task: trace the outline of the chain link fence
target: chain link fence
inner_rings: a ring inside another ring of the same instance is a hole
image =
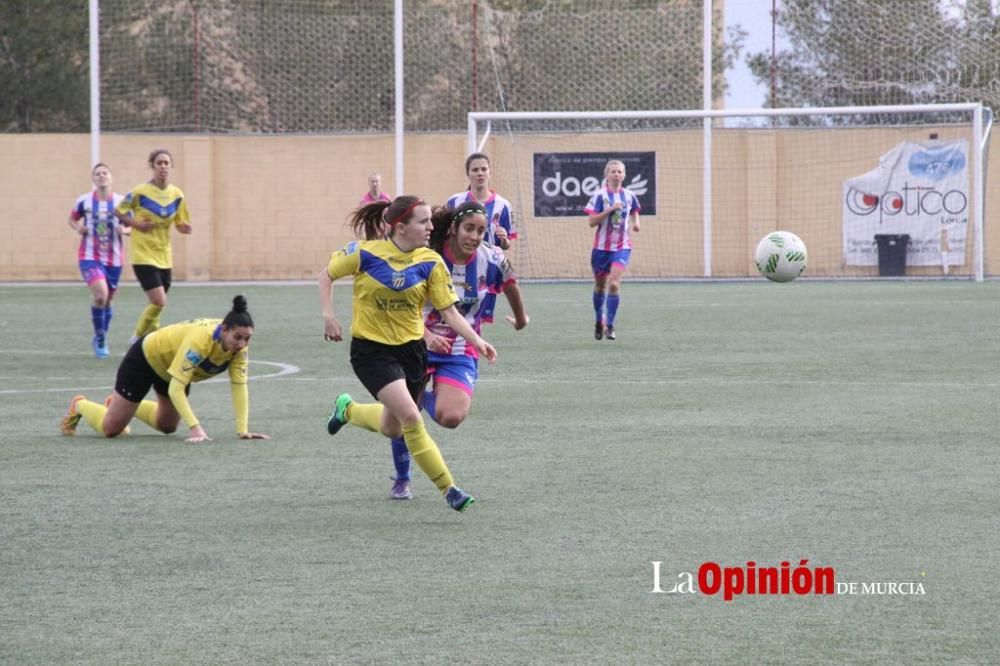
[[[393,7],[391,0],[174,0],[102,0],[101,5],[102,126],[109,131],[155,130],[266,133],[354,132],[390,131],[394,124]],[[701,2],[547,2],[484,0],[425,0],[404,2],[405,127],[411,131],[464,130],[469,110],[621,110],[645,108],[700,108],[702,95]],[[715,65],[720,72],[736,54],[737,45],[720,39]]]
[[[100,0],[101,125],[107,131],[153,131],[251,133],[385,132],[394,129],[394,5],[392,0]],[[409,131],[464,131],[467,111],[513,111],[702,109],[703,0],[405,0],[404,11],[405,128]],[[714,0],[713,93],[720,107],[737,64],[766,95],[765,106],[781,108],[972,102],[1000,109],[1000,5],[991,0],[758,0],[759,19],[744,27],[724,15],[737,0]],[[4,56],[0,62],[0,128],[16,132],[87,131],[87,3],[68,8],[56,0],[0,4]]]

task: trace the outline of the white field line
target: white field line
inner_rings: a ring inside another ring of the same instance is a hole
[[[71,392],[113,390],[113,385],[103,385],[101,386],[79,386],[59,388],[55,387],[34,389],[0,389],[0,395],[46,393]],[[298,366],[283,363],[257,360],[250,360],[250,363],[275,367],[277,371],[261,375],[251,375],[248,379],[253,381],[265,379],[272,379],[289,376],[302,372]],[[222,382],[228,382],[228,375],[203,381],[198,383],[204,384]],[[23,378],[5,378],[16,382],[23,381]],[[61,378],[46,378],[50,380],[57,380]]]

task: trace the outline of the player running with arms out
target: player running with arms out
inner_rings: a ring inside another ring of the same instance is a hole
[[[132,342],[159,328],[161,311],[166,307],[168,293],[172,282],[172,246],[170,234],[171,226],[175,226],[181,234],[190,234],[192,229],[184,193],[168,181],[173,164],[172,155],[165,149],[156,149],[150,154],[148,162],[152,172],[152,179],[133,188],[116,210],[116,214],[123,224],[133,228],[130,241],[133,270],[149,301],[137,322]]]
[[[248,431],[248,346],[254,331],[254,324],[243,295],[233,298],[233,309],[222,319],[195,319],[167,326],[145,336],[128,350],[118,370],[114,392],[103,405],[75,396],[61,425],[63,435],[73,435],[81,417],[98,433],[106,437],[114,437],[124,432],[133,416],[164,434],[174,433],[182,419],[190,430],[185,441],[193,443],[211,440],[201,425],[188,400],[191,385],[228,371],[236,423],[236,436],[241,439],[271,439],[267,435]],[[157,401],[142,400],[151,387],[157,395]]]
[[[439,449],[427,431],[417,403],[424,387],[427,353],[424,338],[423,304],[429,300],[445,321],[491,362],[496,359],[496,349],[477,334],[456,307],[459,301],[443,258],[427,246],[433,228],[430,206],[416,196],[403,195],[389,203],[377,202],[361,207],[352,215],[354,227],[375,232],[385,224],[387,239],[355,241],[333,254],[318,280],[325,340],[342,341],[343,332],[332,305],[333,282],[342,277],[353,275],[353,303],[350,359],[355,375],[379,403],[356,404],[347,393],[339,395],[326,425],[331,436],[348,423],[391,437],[402,437],[414,461],[444,495],[448,505],[457,511],[465,511],[474,498],[457,487]]]
[[[609,160],[604,171],[607,186],[593,195],[585,208],[590,227],[596,227],[591,263],[595,279],[593,301],[596,319],[594,334],[595,340],[617,340],[614,324],[620,300],[620,283],[629,263],[632,246],[629,229],[636,233],[640,231],[639,215],[641,208],[637,196],[622,185],[626,176],[624,163],[618,160]]]
[[[457,209],[443,208],[434,212],[430,247],[442,255],[450,272],[459,302],[457,307],[460,313],[478,334],[483,323],[493,322],[496,294],[503,292],[514,315],[505,318],[517,331],[523,329],[529,322],[515,274],[508,259],[498,247],[482,242],[487,229],[487,212],[481,204],[470,202],[460,205]],[[422,407],[433,420],[444,428],[456,429],[469,414],[478,373],[478,353],[443,320],[437,311],[425,305],[424,312],[425,333],[424,339],[428,347],[428,375],[434,382],[422,395]],[[390,499],[405,500],[413,497],[410,485],[410,454],[402,438],[391,439],[396,475],[389,495]]]
[[[465,169],[469,184],[468,190],[451,195],[446,204],[447,208],[456,208],[465,202],[474,202],[482,204],[487,212],[487,230],[485,238],[486,242],[498,246],[504,250],[509,250],[513,241],[517,239],[517,232],[510,202],[490,188],[491,168],[489,157],[483,153],[473,153],[465,160]]]
[[[94,334],[91,344],[96,358],[103,359],[109,356],[107,336],[113,312],[111,303],[116,293],[122,270],[124,256],[123,239],[124,227],[115,214],[115,210],[124,198],[112,191],[112,175],[109,166],[99,162],[92,170],[91,174],[94,190],[79,196],[69,214],[68,225],[81,237],[78,250],[78,261],[81,274],[91,293],[91,318]]]

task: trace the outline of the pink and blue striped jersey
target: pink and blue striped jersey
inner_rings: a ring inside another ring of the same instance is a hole
[[[500,248],[486,243],[481,243],[474,255],[464,264],[456,263],[446,246],[443,256],[446,264],[451,273],[455,292],[459,300],[456,307],[478,334],[481,330],[482,323],[491,323],[493,319],[496,297],[509,284],[516,283],[516,276],[510,263]],[[440,314],[428,304],[424,307],[425,325],[428,330],[451,341],[451,355],[463,355],[478,359],[478,352],[441,319]]]
[[[622,209],[609,216],[600,224],[596,228],[593,248],[605,251],[615,251],[632,248],[632,243],[629,234],[629,218],[633,213],[638,214],[642,209],[635,194],[625,188],[620,188],[617,193],[605,188],[593,195],[584,210],[587,215],[599,213],[619,202],[623,204]]]
[[[498,246],[496,239],[496,227],[503,227],[507,232],[508,239],[514,240],[518,238],[510,202],[492,190],[489,197],[485,202],[477,202],[470,189],[453,195],[448,200],[446,205],[450,208],[455,208],[466,202],[475,202],[480,203],[485,207],[488,216],[486,233],[484,237],[484,241]]]
[[[95,191],[79,196],[70,212],[70,218],[75,221],[83,220],[87,233],[81,237],[78,253],[78,259],[96,261],[106,266],[119,267],[123,265],[124,255],[122,229],[121,223],[114,215],[113,211],[123,199],[122,195],[115,193],[103,200],[101,200]]]

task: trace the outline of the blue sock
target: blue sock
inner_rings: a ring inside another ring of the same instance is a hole
[[[609,326],[613,326],[619,304],[620,298],[619,294],[607,295],[607,317],[606,324]]]
[[[595,321],[599,322],[603,322],[603,312],[605,301],[605,294],[603,293],[593,292],[593,303],[596,317]]]
[[[103,312],[104,316],[103,321],[103,327],[105,334],[109,331],[110,327],[110,323],[112,319],[113,314],[113,310],[111,305],[109,305],[104,308]]]
[[[104,321],[105,316],[103,308],[91,306],[91,314],[94,333],[98,338],[102,338],[105,334]]]
[[[436,413],[436,393],[429,391],[425,391],[421,408],[425,410],[432,420],[440,425],[437,420]]]
[[[411,456],[403,437],[391,438],[394,467],[396,471],[396,480],[410,480],[410,466]]]

